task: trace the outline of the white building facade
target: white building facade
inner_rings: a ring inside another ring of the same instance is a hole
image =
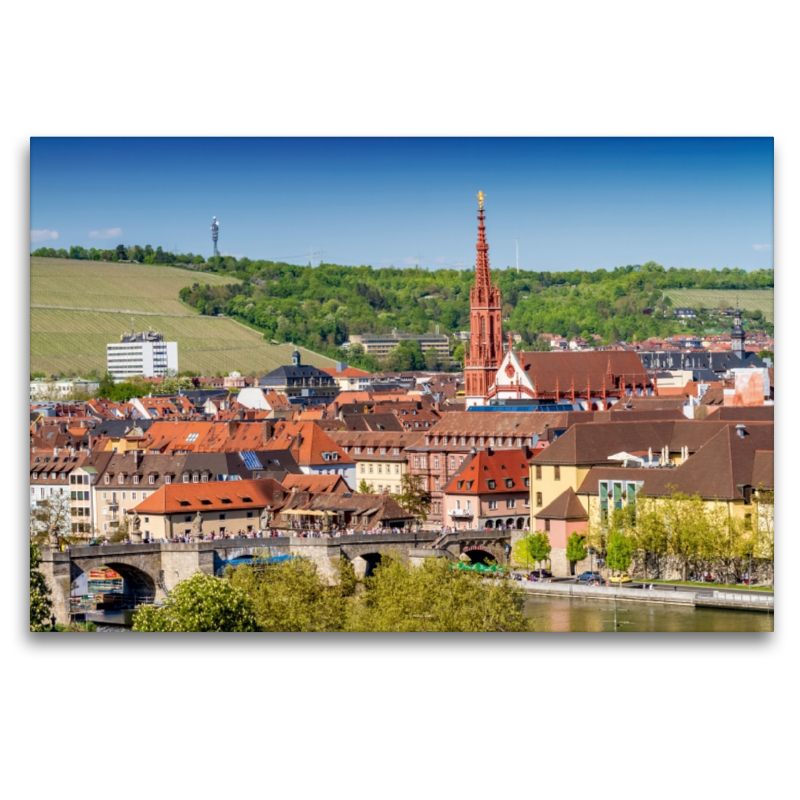
[[[107,345],[107,369],[117,383],[133,376],[156,377],[162,376],[169,371],[178,371],[178,351],[177,342],[165,342],[159,334],[136,334],[123,336],[120,342]]]

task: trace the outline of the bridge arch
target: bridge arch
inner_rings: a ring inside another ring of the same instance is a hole
[[[488,547],[481,545],[469,545],[461,552],[469,558],[471,563],[478,563],[487,564],[491,562],[498,562],[499,560],[496,554],[491,551]]]
[[[123,578],[123,593],[132,596],[139,601],[153,600],[156,596],[158,577],[138,567],[112,557],[106,560],[71,562],[70,567],[71,586],[75,585],[83,572],[88,576],[91,570],[102,568],[112,569]]]

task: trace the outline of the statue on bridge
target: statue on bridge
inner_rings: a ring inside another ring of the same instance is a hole
[[[131,520],[131,529],[130,538],[132,544],[142,544],[141,521],[138,513],[134,511]]]
[[[192,524],[192,535],[195,540],[199,540],[202,532],[202,526],[203,518],[201,512],[198,510]]]
[[[265,507],[262,512],[259,519],[260,528],[263,532],[269,530],[272,516],[269,507]]]

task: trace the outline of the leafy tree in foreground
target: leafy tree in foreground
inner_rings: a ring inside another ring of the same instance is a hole
[[[552,548],[546,533],[540,532],[538,533],[532,533],[519,540],[514,547],[513,552],[513,556],[517,564],[528,566],[532,561],[535,565],[548,560]]]
[[[41,562],[41,555],[37,547],[31,541],[30,546],[30,630],[36,632],[44,630],[45,624],[49,619],[52,608],[52,602],[50,598],[50,593],[43,575],[39,570]]]
[[[385,555],[371,577],[365,580],[365,592],[351,608],[347,629],[351,631],[410,632],[493,632],[528,631],[532,629],[531,622],[523,613],[524,594],[513,582],[486,580],[482,575],[454,570],[449,559],[427,558],[420,567],[413,567],[399,558]]]
[[[362,478],[358,485],[357,493],[366,494],[370,494],[374,492],[372,485],[366,481],[366,479]]]
[[[230,584],[238,592],[250,599],[259,630],[277,632],[332,631],[342,630],[345,624],[346,606],[344,595],[351,587],[355,574],[345,577],[341,568],[342,580],[339,587],[331,587],[324,583],[313,562],[305,559],[296,558],[280,564],[271,565],[245,564],[230,571]]]
[[[573,564],[583,560],[587,557],[587,549],[584,537],[577,533],[573,533],[567,540],[566,557],[569,562]]]
[[[201,573],[197,573],[189,579],[181,582],[171,591],[164,607],[145,606],[136,611],[132,630],[142,632],[245,632],[258,630],[252,599],[244,591],[232,585],[230,581]]]

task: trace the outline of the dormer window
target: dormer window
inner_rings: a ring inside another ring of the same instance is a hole
[[[164,479],[165,484],[171,484],[171,477],[170,475],[166,475]]]
[[[110,477],[109,475],[105,475],[104,478],[104,482],[105,484],[109,484],[110,482]]]
[[[118,477],[118,484],[123,484],[124,482],[124,475],[122,474],[121,473]]]
[[[149,474],[149,482],[150,484],[154,484],[155,480],[155,476],[151,474],[150,476]]]
[[[188,474],[185,474],[182,476],[184,484],[189,482],[189,476]]]
[[[137,475],[133,476],[133,483],[137,485],[138,485],[139,481],[139,477],[140,476]]]
[[[494,490],[496,488],[496,484],[495,480],[490,479],[487,481],[488,487],[490,490]]]
[[[505,481],[506,488],[512,489],[514,485],[514,481],[510,478],[506,478]]]

